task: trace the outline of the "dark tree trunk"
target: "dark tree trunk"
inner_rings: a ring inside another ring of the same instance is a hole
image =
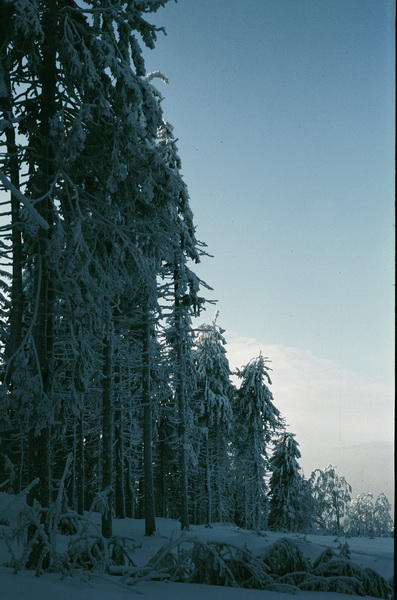
[[[187,310],[183,304],[183,300],[180,296],[179,289],[179,272],[177,268],[174,275],[175,303],[175,317],[176,357],[176,375],[177,379],[176,390],[179,422],[178,426],[179,448],[180,491],[181,505],[181,513],[180,517],[182,530],[190,530],[189,515],[188,482],[187,440],[186,421],[186,393],[185,388],[186,366],[186,358],[184,350],[184,341],[185,333],[183,323],[183,311]]]
[[[126,461],[126,482],[125,480],[126,488],[125,487],[126,495],[126,516],[131,518],[135,518],[136,503],[135,494],[135,484],[133,476],[133,467],[132,462],[133,448],[132,443],[130,437],[129,442],[128,455]]]
[[[210,454],[211,456],[209,445],[210,444],[208,436],[205,441],[206,447],[206,488],[207,502],[206,500],[207,508],[207,514],[206,516],[207,524],[211,526],[212,520],[212,497],[211,474],[211,465]]]
[[[18,189],[20,185],[18,151],[14,127],[12,123],[13,116],[12,93],[9,70],[8,70],[7,39],[8,28],[11,28],[12,7],[1,1],[0,8],[0,38],[2,42],[0,46],[0,61],[4,83],[4,95],[0,95],[0,110],[5,120],[9,123],[5,130],[7,158],[7,166],[6,173],[9,177],[12,184]],[[10,328],[10,334],[6,350],[6,359],[11,359],[20,346],[22,335],[22,262],[23,255],[21,233],[19,224],[20,218],[20,208],[19,201],[11,193],[11,224],[12,230],[11,234],[12,250],[12,278]]]
[[[151,336],[149,315],[147,315],[143,324],[143,347],[142,388],[143,420],[143,444],[144,454],[143,458],[144,468],[145,535],[150,536],[154,534],[156,529],[155,516],[154,482],[153,473],[153,455],[152,446],[153,442],[152,421],[151,382]]]
[[[109,338],[104,340],[103,357],[103,376],[102,401],[102,490],[107,492],[107,508],[102,515],[102,533],[105,538],[110,538],[112,534],[113,490],[113,422],[112,399],[112,379],[111,375],[112,371],[112,348],[111,335]]]
[[[125,465],[124,450],[123,427],[123,414],[121,405],[118,406],[117,416],[115,428],[115,448],[116,470],[116,479],[115,490],[116,494],[115,499],[115,513],[117,518],[126,518],[126,505],[125,482]]]
[[[35,287],[38,300],[36,320],[33,329],[33,339],[35,358],[33,362],[33,370],[39,381],[39,390],[36,394],[35,403],[36,412],[34,416],[35,421],[29,435],[29,466],[28,470],[30,479],[39,477],[39,483],[32,490],[28,497],[30,503],[36,500],[44,507],[49,507],[51,500],[51,450],[50,437],[51,415],[50,398],[52,382],[53,332],[53,312],[54,296],[51,259],[48,253],[48,245],[52,234],[53,212],[52,204],[47,197],[36,205],[38,212],[50,226],[49,230],[40,229],[32,249],[35,255]],[[48,192],[54,177],[54,156],[50,136],[50,123],[56,111],[56,81],[57,3],[53,0],[48,0],[44,9],[42,24],[44,35],[40,77],[42,85],[42,91],[40,121],[37,135],[33,145],[37,154],[38,169],[34,181],[34,192],[39,196]],[[49,567],[49,555],[43,557],[44,547],[40,540],[32,549],[29,559],[29,566],[36,568]],[[37,528],[33,525],[30,529],[30,535],[34,534]],[[42,516],[45,531],[47,526]]]
[[[23,287],[22,282],[22,266],[23,258],[21,232],[19,223],[20,219],[20,210],[19,201],[11,193],[11,224],[12,230],[11,234],[12,246],[12,275],[11,294],[10,333],[6,351],[7,360],[12,360],[20,347],[22,338]],[[15,129],[11,126],[6,128],[7,153],[9,157],[9,170],[10,180],[14,186],[18,189],[20,184],[17,148],[15,141]],[[5,116],[11,118],[11,109],[8,111],[3,111]],[[8,365],[8,376],[12,371],[12,366]]]
[[[85,463],[84,440],[84,414],[82,408],[77,424],[76,454],[76,485],[77,507],[78,514],[83,515],[85,507],[84,499],[85,497]]]
[[[12,193],[10,202],[11,222],[11,240],[12,264],[11,301],[9,323],[9,335],[5,350],[5,365],[4,380],[9,389],[12,389],[12,372],[17,363],[16,356],[22,340],[22,322],[23,300],[22,271],[23,254],[22,247],[22,239],[20,227],[20,203]],[[4,170],[13,185],[18,189],[20,185],[18,152],[14,127],[12,123],[13,115],[12,91],[8,67],[7,34],[11,27],[11,20],[12,8],[10,3],[7,7],[5,2],[0,2],[0,11],[0,62],[4,86],[0,90],[0,113],[9,125],[5,128],[6,152]],[[23,452],[14,451],[12,442],[22,450],[26,440],[21,432],[14,430],[3,432],[0,454],[2,451],[14,466],[12,472],[1,471],[0,476],[9,479],[8,491],[18,493],[22,486],[21,476],[23,465]]]

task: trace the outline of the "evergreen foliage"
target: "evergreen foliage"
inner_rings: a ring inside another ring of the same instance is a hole
[[[269,463],[271,474],[269,485],[269,528],[274,530],[285,531],[300,531],[304,525],[301,518],[301,505],[304,500],[303,477],[300,471],[298,460],[301,456],[299,445],[295,439],[295,435],[285,431],[275,442],[274,451]]]
[[[229,479],[231,467],[230,444],[233,421],[232,405],[235,389],[230,379],[231,373],[225,347],[226,342],[223,336],[224,330],[217,325],[218,312],[211,325],[202,325],[199,329],[195,342],[195,355],[197,388],[194,405],[198,427],[198,433],[197,454],[198,458],[197,475],[193,484],[198,505],[198,521],[206,523],[230,521],[232,516],[231,495],[232,491]]]
[[[54,497],[53,484],[63,471],[67,455],[72,454],[72,476],[66,487],[70,506],[82,513],[100,493],[106,495],[103,511],[103,534],[111,538],[111,520],[116,506],[117,514],[146,515],[148,535],[155,530],[154,480],[153,463],[155,409],[167,387],[161,384],[156,338],[163,327],[161,297],[169,304],[167,293],[177,287],[173,301],[175,315],[182,305],[186,321],[204,302],[198,295],[201,282],[186,265],[188,259],[198,263],[202,252],[194,234],[193,218],[170,125],[163,120],[160,95],[152,82],[156,74],[146,74],[139,40],[153,49],[158,31],[146,18],[168,0],[117,3],[89,2],[64,2],[10,3],[2,0],[1,77],[2,142],[1,183],[10,194],[10,222],[2,228],[4,255],[10,258],[10,270],[3,273],[4,304],[2,315],[3,380],[1,405],[5,420],[2,437],[3,469],[13,473],[12,488],[16,493],[38,475],[39,483],[31,490],[30,501],[48,509]],[[177,443],[182,454],[187,442],[183,434]],[[178,374],[184,369],[185,356],[179,356]]]
[[[279,411],[273,403],[273,396],[267,384],[271,385],[271,380],[268,372],[267,359],[260,354],[257,358],[252,360],[237,373],[242,380],[234,401],[234,410],[235,420],[233,441],[235,450],[234,454],[235,488],[236,501],[235,514],[235,522],[244,528],[258,530],[267,528],[268,518],[268,502],[267,487],[265,478],[268,465],[268,446],[275,431],[284,427]]]

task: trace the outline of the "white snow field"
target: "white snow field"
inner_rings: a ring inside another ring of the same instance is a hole
[[[130,585],[121,582],[121,576],[103,575],[82,571],[63,578],[60,574],[46,573],[38,578],[32,571],[22,570],[16,574],[12,568],[5,566],[10,558],[5,539],[18,513],[23,500],[13,502],[5,512],[4,508],[14,499],[7,494],[0,492],[0,527],[0,600],[122,600],[135,597],[146,600],[290,600],[294,597],[298,600],[342,600],[363,598],[362,596],[320,591],[299,591],[293,594],[284,592],[161,581],[145,581]],[[246,548],[256,555],[261,555],[280,538],[290,538],[312,563],[328,547],[338,552],[341,544],[348,543],[351,554],[351,561],[364,568],[370,568],[388,580],[393,576],[394,562],[394,540],[390,538],[338,538],[331,536],[289,534],[272,532],[264,532],[259,535],[226,523],[214,524],[212,528],[201,526],[192,526],[190,532],[181,533],[179,521],[158,518],[156,536],[148,538],[144,536],[144,521],[132,519],[114,520],[114,534],[134,539],[136,547],[131,556],[137,567],[144,566],[162,546],[182,538],[188,540],[195,538],[203,542],[220,542]],[[69,537],[57,534],[58,551],[66,550]],[[100,516],[94,512],[92,522],[100,524]],[[13,545],[17,556],[21,555],[23,548]]]

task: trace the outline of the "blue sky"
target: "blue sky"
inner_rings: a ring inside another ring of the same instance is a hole
[[[393,441],[394,325],[394,74],[394,2],[388,0],[182,0],[169,3],[150,19],[167,30],[167,37],[159,33],[156,50],[145,53],[148,71],[160,69],[169,80],[169,85],[156,84],[164,96],[164,116],[173,124],[200,240],[205,241],[214,259],[204,259],[197,272],[214,290],[210,297],[218,299],[219,324],[225,328],[230,363],[234,369],[259,354],[260,350],[273,361],[273,395],[301,445],[305,468],[309,470],[334,462],[331,450],[373,444]],[[212,319],[215,308],[209,307],[202,320]],[[355,465],[346,458],[342,473]]]

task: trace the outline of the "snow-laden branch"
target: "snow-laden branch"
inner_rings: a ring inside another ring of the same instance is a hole
[[[161,73],[161,71],[157,70],[147,74],[145,77],[145,79],[147,82],[151,82],[154,78],[159,78],[163,83],[168,84],[169,84],[169,82],[168,78]]]
[[[0,180],[6,188],[8,188],[11,192],[24,206],[33,220],[42,228],[46,230],[49,230],[49,225],[45,219],[38,212],[33,205],[31,200],[24,195],[18,188],[16,188],[3,172],[0,168]]]

